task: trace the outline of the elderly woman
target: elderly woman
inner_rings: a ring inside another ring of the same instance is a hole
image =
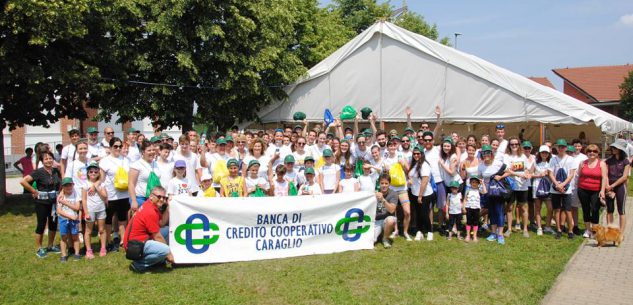
[[[20,183],[26,191],[32,194],[35,202],[35,210],[37,217],[37,225],[35,231],[36,236],[35,240],[39,250],[35,254],[40,258],[46,257],[48,252],[60,253],[60,249],[53,245],[57,229],[57,218],[52,216],[52,212],[55,205],[57,194],[61,187],[61,176],[59,170],[53,167],[54,160],[54,156],[52,152],[46,151],[39,157],[42,162],[42,167],[35,170],[29,175],[25,176]],[[45,228],[48,224],[48,248],[42,248],[43,235]],[[32,182],[36,182],[37,190],[32,186]]]
[[[626,186],[630,170],[630,163],[627,157],[627,144],[625,140],[621,139],[618,139],[610,145],[612,156],[605,161],[608,169],[608,183],[605,188],[607,208],[607,223],[611,225],[614,221],[613,216],[615,208],[614,203],[617,203],[617,208],[619,216],[619,227],[621,232],[623,232],[626,224],[625,212],[626,192]]]
[[[583,214],[583,218],[585,222],[585,232],[583,237],[587,238],[591,237],[591,225],[599,223],[600,201],[605,199],[605,189],[607,181],[607,167],[605,162],[600,160],[599,156],[600,150],[597,145],[592,144],[587,147],[586,151],[588,159],[579,164],[578,175],[578,188],[577,193],[582,206]]]

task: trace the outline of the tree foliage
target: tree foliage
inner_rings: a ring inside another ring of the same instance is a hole
[[[620,108],[619,112],[621,117],[629,121],[633,121],[633,71],[630,71],[628,75],[625,79],[623,83],[619,86],[620,90]]]

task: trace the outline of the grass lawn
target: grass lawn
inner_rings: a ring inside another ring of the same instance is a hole
[[[36,257],[33,236],[35,217],[29,204],[0,208],[0,303],[43,304],[80,303],[89,304],[119,304],[123,303],[162,304],[538,304],[551,286],[581,242],[581,238],[570,241],[565,238],[557,241],[551,236],[525,238],[515,233],[502,246],[484,241],[468,244],[456,240],[448,241],[438,236],[434,242],[407,242],[400,238],[396,240],[392,249],[384,250],[380,244],[373,250],[273,260],[183,267],[160,273],[138,275],[130,272],[123,251],[92,260],[70,261],[64,264],[59,262],[59,255],[51,254],[43,260]]]

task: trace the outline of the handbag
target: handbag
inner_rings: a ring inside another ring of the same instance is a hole
[[[130,223],[130,226],[128,231],[126,241],[127,239],[126,258],[126,259],[135,261],[138,260],[142,259],[144,255],[144,248],[145,242],[143,241],[133,240],[129,240],[129,238],[132,228],[134,217],[133,217]]]
[[[491,176],[488,188],[488,197],[493,198],[501,199],[506,197],[509,193],[505,186],[504,186],[502,182],[498,181],[492,177]]]

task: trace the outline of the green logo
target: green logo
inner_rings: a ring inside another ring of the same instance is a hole
[[[359,225],[365,222],[371,222],[371,217],[364,214],[363,210],[356,208],[354,208],[347,211],[345,218],[340,219],[337,223],[335,227],[335,233],[342,236],[344,240],[352,242],[358,240],[361,236],[361,235],[369,230],[371,225]],[[350,229],[350,223],[357,223],[356,228]]]
[[[211,244],[213,244],[218,241],[220,235],[216,234],[211,236],[205,235],[199,239],[193,239],[193,230],[202,230],[205,232],[213,231],[214,232],[219,232],[219,227],[214,223],[210,223],[208,218],[202,214],[192,214],[187,220],[185,224],[182,224],[177,227],[174,233],[175,240],[178,244],[185,245],[188,251],[194,254],[200,254],[206,252]],[[194,220],[201,220],[201,223],[193,223]],[[182,232],[185,231],[185,238],[182,237]],[[203,246],[197,249],[193,246]]]

